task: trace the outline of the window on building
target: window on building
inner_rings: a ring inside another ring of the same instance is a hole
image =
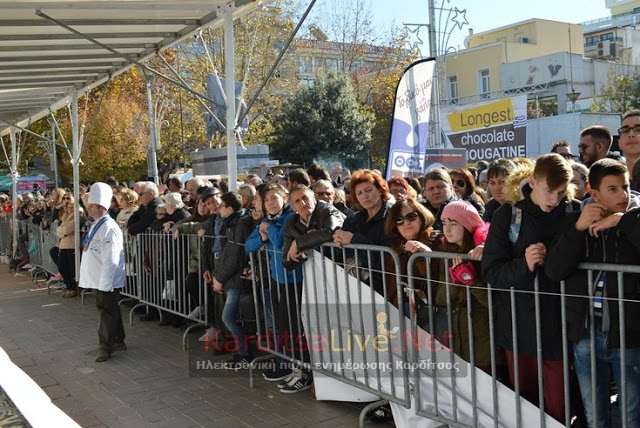
[[[302,74],[312,73],[312,63],[310,58],[306,58],[300,57],[299,60],[299,72]]]
[[[447,79],[447,92],[448,98],[451,103],[457,103],[458,99],[458,89],[457,76],[448,76]]]
[[[478,71],[478,93],[480,99],[486,99],[490,98],[490,91],[491,93],[490,84],[490,77],[488,69]]]

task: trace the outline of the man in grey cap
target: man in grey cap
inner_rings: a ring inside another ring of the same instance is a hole
[[[113,193],[111,187],[105,183],[95,183],[91,186],[88,201],[88,213],[95,220],[83,241],[83,253],[80,269],[79,287],[94,289],[96,305],[99,311],[99,346],[95,361],[104,362],[111,357],[112,352],[127,349],[124,341],[125,335],[121,313],[118,303],[120,289],[125,286],[125,271],[123,237],[120,227],[108,214],[108,209],[111,203]]]

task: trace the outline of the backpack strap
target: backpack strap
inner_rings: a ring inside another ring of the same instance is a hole
[[[512,244],[515,244],[519,236],[522,222],[522,210],[514,205],[512,205],[511,209],[512,213],[511,218],[511,222],[509,232],[509,239]]]

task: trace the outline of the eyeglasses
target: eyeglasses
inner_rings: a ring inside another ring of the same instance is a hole
[[[419,217],[418,213],[414,212],[410,212],[412,213],[409,213],[404,216],[398,216],[396,219],[396,225],[401,226],[405,224],[405,221],[410,223],[414,221]]]
[[[621,135],[628,135],[632,130],[635,135],[640,135],[640,123],[639,125],[635,125],[631,127],[625,126],[622,127],[618,129],[618,134]]]
[[[579,150],[583,150],[583,151],[587,149],[588,147],[588,145],[586,144],[579,144],[578,147]]]
[[[458,179],[460,180],[454,180],[453,183],[459,187],[464,187],[466,186],[466,182],[464,180]]]

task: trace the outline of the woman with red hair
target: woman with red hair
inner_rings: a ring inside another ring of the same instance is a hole
[[[334,243],[339,246],[350,244],[358,244],[375,245],[391,247],[394,240],[384,233],[385,218],[391,207],[389,189],[384,179],[378,174],[368,169],[362,169],[353,173],[350,182],[350,193],[354,198],[354,204],[357,212],[346,219],[341,230],[337,230],[334,234]],[[376,291],[383,295],[385,294],[382,284],[380,255],[371,255],[371,266],[367,266],[368,260],[366,252],[362,251],[357,258],[360,267],[370,269],[367,278],[361,277],[360,279],[372,285]],[[350,259],[354,256],[353,252],[347,251],[347,258]],[[346,264],[350,264],[347,259]]]

